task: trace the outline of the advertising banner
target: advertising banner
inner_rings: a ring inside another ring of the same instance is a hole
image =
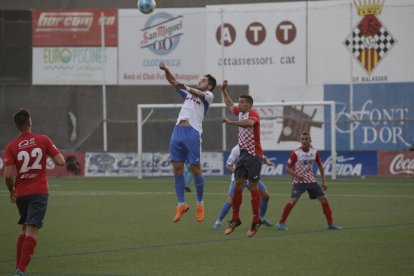
[[[85,176],[137,176],[137,153],[112,153],[98,152],[100,153],[87,152],[85,156]]]
[[[55,165],[50,157],[48,158],[47,163],[47,168],[48,172],[47,172],[49,176],[55,176],[59,177],[64,176],[84,176],[85,162],[85,153],[81,152],[62,152],[66,163],[63,167]]]
[[[378,157],[376,151],[338,151],[336,158],[336,176],[365,176],[369,175],[376,176],[378,173]],[[325,171],[325,175],[332,175],[332,159],[331,152],[325,151],[321,151],[321,157]],[[317,166],[313,167],[318,176],[319,172]]]
[[[274,165],[271,166],[262,164],[261,175],[268,176],[279,176],[284,175],[286,174],[285,170],[285,166],[289,158],[290,154],[290,152],[286,151],[265,151],[264,154]],[[228,152],[224,152],[223,157],[224,157],[223,162],[224,174],[226,174],[230,175],[231,173],[225,168],[227,160],[230,154],[230,151],[226,151]]]
[[[105,38],[105,46],[117,46],[118,42],[118,17],[116,9],[106,9],[102,10],[94,9],[86,10],[33,10],[33,46],[79,46],[83,47],[92,46],[101,46],[101,23],[100,25],[101,16],[103,15]]]
[[[379,176],[407,176],[414,177],[414,151],[380,151],[379,154]]]
[[[107,48],[103,49],[98,47],[48,47],[46,48],[33,48],[33,84],[38,85],[81,85],[85,84],[90,85],[98,85],[103,83],[108,84],[117,84],[117,48]]]
[[[85,176],[138,176],[138,161],[136,153],[86,153],[85,164]],[[170,158],[168,153],[155,152],[155,153],[143,153],[142,173],[144,177],[151,176],[172,176],[173,174]],[[223,162],[223,154],[220,152],[203,152],[201,159],[202,161],[201,166],[203,175],[210,176],[214,175],[219,176],[223,174],[223,170],[222,166]]]
[[[402,150],[409,149],[414,141],[414,109],[411,103],[414,103],[414,83],[386,83],[382,84],[359,84],[353,86],[353,111],[351,112],[349,107],[350,89],[349,85],[325,85],[325,100],[332,100],[336,102],[337,146],[338,150],[344,150],[351,149],[351,143],[353,140],[353,150]],[[325,117],[325,121],[330,121],[330,114],[326,112]],[[329,146],[331,141],[325,137],[325,143]]]
[[[357,176],[378,175],[378,159],[376,151],[339,151],[337,153],[336,176]],[[268,176],[275,176],[288,175],[286,172],[286,165],[292,151],[266,151],[265,155],[274,165],[272,166],[262,165],[261,175]],[[331,152],[327,151],[320,151],[320,153],[326,175],[328,176],[332,175],[332,161]],[[230,153],[231,152],[224,152],[224,161],[223,166],[225,174],[231,174],[225,168],[226,162]],[[320,175],[316,163],[313,168],[315,175]]]
[[[163,84],[167,85],[164,72],[159,69],[159,63],[164,62],[171,70],[175,75],[175,79],[188,85],[196,85],[201,77],[206,74],[205,68],[206,37],[205,32],[206,16],[204,8],[188,8],[186,9],[156,9],[154,13],[147,15],[140,13],[138,9],[132,10],[119,10],[119,84],[138,84],[142,85]]]
[[[309,84],[340,83],[349,83],[352,79],[353,83],[377,83],[414,81],[414,68],[409,61],[414,60],[414,51],[412,51],[414,22],[414,6],[411,0],[386,0],[382,1],[337,1],[310,1],[308,7],[308,61]]]
[[[48,176],[59,176],[57,177],[66,176],[84,176],[85,160],[85,154],[82,152],[62,152],[66,162],[66,165],[62,167],[60,166],[56,166],[53,161],[49,156],[47,159],[46,167]],[[0,176],[4,176],[4,153],[0,151]]]
[[[207,72],[221,72],[223,78],[228,79],[230,84],[254,84],[265,82],[270,87],[288,85],[300,85],[305,83],[306,75],[306,24],[306,9],[305,2],[299,3],[274,3],[235,5],[206,5],[207,11]],[[274,93],[274,89],[266,92]]]
[[[4,160],[4,155],[3,151],[0,151],[0,176],[3,176],[4,174],[4,165],[5,167]]]

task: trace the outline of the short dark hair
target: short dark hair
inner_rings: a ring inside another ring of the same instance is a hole
[[[210,86],[211,85],[212,86],[211,91],[213,91],[216,86],[216,82],[217,83],[215,78],[210,74],[208,74],[204,76],[208,78],[208,82]]]
[[[252,105],[253,105],[253,101],[254,102],[252,97],[249,95],[242,95],[238,98],[242,98],[247,100],[247,102],[251,104]]]
[[[18,130],[22,131],[26,129],[29,125],[30,118],[31,118],[29,110],[28,110],[24,108],[21,108],[13,114],[14,123],[18,129]]]
[[[302,135],[309,136],[310,138],[310,133],[308,131],[304,131],[300,134]]]

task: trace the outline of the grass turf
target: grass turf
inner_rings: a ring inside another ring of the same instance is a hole
[[[186,193],[190,209],[178,223],[171,222],[175,212],[176,200],[171,177],[139,180],[128,178],[50,178],[50,192],[49,205],[44,228],[41,230],[35,254],[28,268],[29,275],[225,275],[233,274],[249,275],[414,275],[414,182],[412,178],[346,178],[328,182],[327,194],[335,217],[335,223],[344,227],[344,231],[328,231],[319,201],[310,200],[305,193],[291,213],[286,223],[290,231],[282,232],[263,226],[254,238],[247,238],[246,234],[251,222],[250,195],[245,189],[241,213],[242,225],[230,236],[224,236],[225,222],[221,231],[215,231],[212,226],[226,198],[229,182],[227,177],[218,178],[206,177],[205,199],[206,219],[198,224],[195,218],[195,192]],[[0,230],[0,273],[8,276],[14,269],[15,244],[19,228],[16,224],[18,217],[17,208],[8,202],[8,194],[4,185],[0,191],[0,211],[2,223]],[[266,218],[274,223],[279,217],[283,207],[290,196],[290,180],[286,178],[263,178],[271,196]]]

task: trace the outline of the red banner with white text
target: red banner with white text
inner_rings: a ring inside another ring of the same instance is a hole
[[[93,46],[101,46],[101,27],[100,20],[103,13],[104,20],[105,46],[118,46],[118,15],[116,9],[106,9],[102,10],[94,9],[88,10],[33,10],[33,46],[80,46],[84,47]]]
[[[85,164],[85,153],[81,152],[62,152],[66,162],[65,166],[60,167],[55,165],[50,157],[48,157],[46,165],[47,169],[47,175],[50,176],[58,176],[56,177],[65,176],[84,176]],[[4,176],[4,153],[0,151],[0,176]]]
[[[414,151],[384,151],[379,153],[379,168],[378,172],[380,176],[409,176],[414,177]]]

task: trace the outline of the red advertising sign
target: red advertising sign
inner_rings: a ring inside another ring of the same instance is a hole
[[[410,176],[414,177],[414,151],[385,151],[383,152],[379,152],[379,175],[384,176]]]
[[[118,42],[118,17],[116,9],[106,9],[102,10],[93,9],[89,10],[33,10],[33,46],[101,46],[101,13],[103,13],[105,40],[105,46],[117,46]]]
[[[64,176],[84,176],[85,162],[85,153],[81,152],[62,152],[66,162],[65,166],[61,167],[60,166],[56,166],[50,158],[48,158],[46,166],[47,166],[47,172],[48,176],[59,176],[57,177]],[[4,167],[3,152],[0,152],[0,176],[4,176]]]

